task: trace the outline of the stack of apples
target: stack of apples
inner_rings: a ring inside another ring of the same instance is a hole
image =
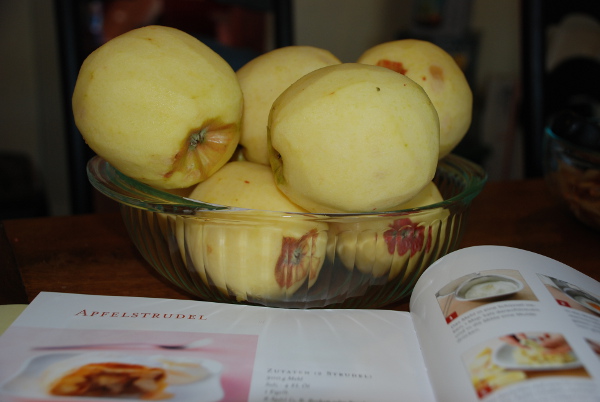
[[[204,280],[240,300],[251,298],[278,298],[314,284],[326,259],[338,257],[349,269],[356,267],[372,275],[393,278],[400,273],[391,261],[394,253],[405,253],[408,259],[415,248],[427,247],[426,241],[407,247],[396,238],[397,247],[377,240],[378,234],[418,232],[418,223],[406,219],[331,223],[302,217],[318,214],[382,213],[442,202],[442,196],[432,181],[439,160],[451,152],[464,136],[471,122],[472,93],[462,71],[450,55],[432,43],[418,40],[400,40],[384,43],[367,50],[355,63],[343,63],[329,51],[311,46],[291,46],[270,51],[252,60],[236,72],[221,57],[197,39],[177,29],[160,26],[147,26],[116,37],[93,52],[82,64],[74,91],[72,105],[76,124],[89,147],[125,175],[154,187],[208,203],[253,209],[256,216],[269,210],[289,213],[290,219],[275,222],[267,228],[250,225],[226,225],[189,217],[178,239],[187,251],[185,259],[198,270]],[[444,221],[442,208],[436,219]],[[234,250],[228,244],[244,244]]]

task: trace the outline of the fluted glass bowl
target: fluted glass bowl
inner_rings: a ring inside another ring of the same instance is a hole
[[[456,249],[463,235],[466,219],[472,200],[479,194],[488,177],[480,166],[455,155],[450,155],[440,161],[434,181],[446,201],[419,208],[381,213],[327,214],[308,214],[252,210],[204,203],[156,189],[125,176],[100,157],[93,157],[88,164],[88,176],[93,186],[105,195],[119,202],[123,218],[132,240],[150,265],[173,284],[199,299],[217,302],[238,303],[290,308],[377,308],[400,300],[409,295],[416,281],[426,268],[439,258]]]
[[[592,228],[600,231],[600,152],[573,143],[559,136],[549,127],[545,129],[544,146],[544,175],[549,188],[564,204],[579,221]]]

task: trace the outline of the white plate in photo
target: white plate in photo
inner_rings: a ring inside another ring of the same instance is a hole
[[[533,364],[529,365],[520,363],[515,359],[514,355],[519,347],[508,344],[504,344],[495,350],[493,357],[493,363],[503,368],[508,369],[538,371],[561,370],[572,369],[580,367],[581,363],[575,355],[571,355],[576,359],[567,363],[537,365]]]
[[[509,276],[493,274],[488,275],[482,275],[465,280],[457,289],[455,293],[456,299],[460,301],[490,301],[508,297],[522,290],[524,286],[522,282]]]
[[[27,361],[18,373],[7,381],[0,385],[0,394],[46,401],[64,401],[66,397],[48,395],[46,384],[48,376],[52,376],[54,371],[61,372],[68,367],[96,362],[114,361],[135,364],[147,365],[150,361],[158,361],[175,366],[202,367],[206,370],[206,374],[199,380],[187,382],[182,380],[180,384],[170,384],[164,391],[172,396],[166,400],[173,402],[213,402],[221,400],[224,394],[220,381],[222,367],[221,363],[208,359],[175,357],[164,355],[145,356],[141,355],[117,355],[100,352],[98,353],[54,353],[37,356]],[[112,397],[67,397],[73,401],[91,401],[131,402],[135,400],[143,400],[129,396],[124,398]]]

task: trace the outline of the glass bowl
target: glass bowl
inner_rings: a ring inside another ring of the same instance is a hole
[[[600,231],[600,152],[577,145],[561,137],[549,127],[544,132],[544,175],[550,191],[562,201],[579,221],[592,228]]]
[[[446,201],[424,207],[391,212],[340,214],[292,213],[254,210],[209,204],[155,189],[122,174],[100,157],[94,157],[87,163],[88,176],[93,186],[105,195],[120,203],[122,215],[131,239],[149,264],[170,282],[199,299],[217,302],[249,304],[288,308],[376,308],[399,301],[410,294],[416,281],[426,268],[439,258],[456,249],[462,237],[470,205],[485,184],[487,176],[481,167],[459,156],[448,155],[439,164],[434,181]]]

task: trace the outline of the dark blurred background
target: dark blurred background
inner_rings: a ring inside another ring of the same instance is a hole
[[[539,0],[125,0],[0,0],[0,127],[2,134],[0,145],[0,219],[101,212],[115,207],[92,189],[87,180],[85,165],[92,154],[83,142],[72,120],[70,98],[79,67],[87,54],[114,36],[143,25],[160,24],[179,28],[197,37],[220,54],[236,69],[252,58],[276,47],[291,45],[312,45],[328,49],[343,61],[352,62],[369,47],[385,41],[409,37],[430,40],[450,52],[464,71],[475,95],[474,116],[470,131],[455,152],[483,165],[493,180],[511,180],[541,176],[541,140],[544,127],[555,112],[569,107],[590,115],[599,115],[600,2],[587,0],[552,2]]]

